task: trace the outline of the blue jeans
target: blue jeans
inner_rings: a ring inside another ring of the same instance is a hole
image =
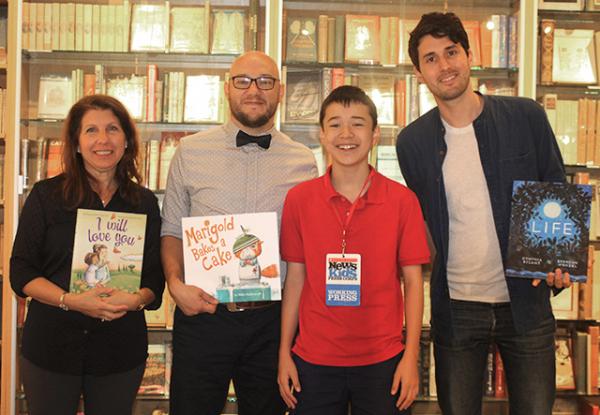
[[[292,356],[297,368],[302,392],[296,393],[298,403],[295,410],[290,411],[290,415],[347,415],[349,406],[353,415],[410,415],[410,408],[401,412],[396,406],[400,391],[394,395],[390,394],[393,377],[396,367],[402,356],[403,352],[385,361],[371,365],[359,366],[328,366],[312,364],[295,355]]]
[[[555,320],[551,314],[537,328],[525,333],[517,333],[514,327],[510,304],[506,303],[495,304],[487,303],[451,300],[452,328],[453,338],[446,338],[438,334],[444,330],[436,330],[435,320],[432,325],[438,401],[444,415],[476,415],[482,413],[482,388],[489,344],[495,343],[500,352],[504,367],[511,415],[551,415],[555,394]]]

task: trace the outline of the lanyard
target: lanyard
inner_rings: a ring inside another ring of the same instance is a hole
[[[342,243],[341,249],[342,257],[345,257],[346,244],[346,236],[349,225],[363,193],[367,187],[371,180],[374,175],[374,169],[371,170],[360,191],[357,198],[352,204],[344,222],[339,214],[338,209],[334,206],[332,206],[335,216],[339,223],[342,228]]]

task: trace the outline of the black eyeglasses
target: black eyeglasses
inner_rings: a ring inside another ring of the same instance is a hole
[[[260,76],[256,78],[252,78],[248,76],[242,75],[238,75],[231,78],[233,86],[237,89],[249,89],[252,83],[255,82],[258,89],[263,90],[269,90],[273,89],[278,79],[268,76]]]

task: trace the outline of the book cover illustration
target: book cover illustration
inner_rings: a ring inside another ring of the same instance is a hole
[[[592,189],[590,185],[526,181],[515,181],[513,185],[513,193],[508,251],[506,266],[506,275],[510,277],[536,278],[545,279],[548,272],[558,267],[564,272],[569,272],[572,281],[585,282],[587,278],[587,265]]]
[[[236,302],[281,300],[279,245],[276,212],[265,212],[263,213],[239,214],[182,218],[185,279],[186,284],[198,286],[223,303]]]
[[[80,293],[100,285],[107,287],[112,287],[129,292],[137,292],[140,286],[145,237],[146,221],[146,215],[129,213],[83,209],[78,208],[73,250],[73,257],[71,271],[70,292]]]

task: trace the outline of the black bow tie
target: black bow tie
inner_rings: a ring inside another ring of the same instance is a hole
[[[271,135],[269,134],[258,136],[252,136],[248,134],[241,130],[240,130],[236,137],[236,146],[239,147],[252,143],[256,143],[256,144],[264,149],[268,149],[270,145],[271,139]]]

